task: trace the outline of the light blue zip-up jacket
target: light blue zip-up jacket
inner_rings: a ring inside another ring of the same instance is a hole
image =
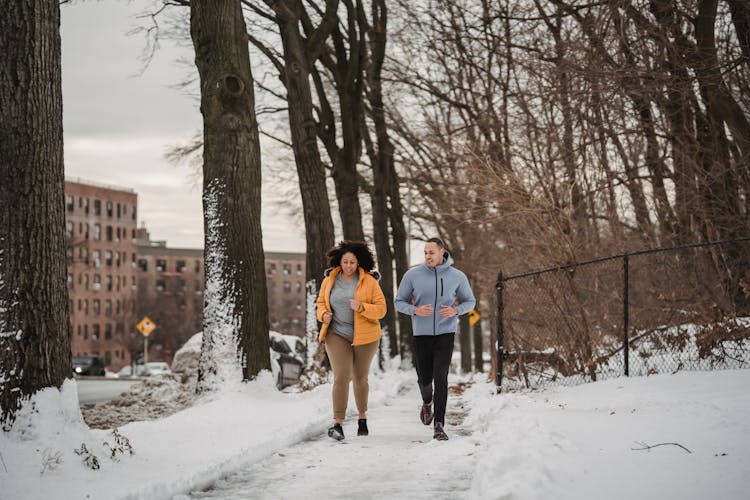
[[[412,317],[413,334],[416,336],[437,335],[457,332],[458,316],[466,313],[474,308],[476,302],[467,278],[465,274],[452,266],[452,257],[445,251],[443,263],[433,268],[424,263],[405,272],[394,301],[397,310]],[[458,308],[458,315],[448,318],[444,318],[439,314],[442,304]],[[427,304],[432,305],[433,313],[428,316],[418,316],[414,314],[415,308]],[[457,298],[459,303],[455,305]]]

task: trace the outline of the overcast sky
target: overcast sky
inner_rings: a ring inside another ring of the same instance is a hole
[[[102,0],[61,5],[62,67],[64,110],[65,166],[67,179],[77,178],[134,189],[138,194],[139,224],[144,221],[154,240],[166,240],[170,247],[199,248],[203,246],[203,229],[200,183],[190,166],[170,164],[163,156],[169,146],[186,142],[201,130],[201,117],[197,99],[184,90],[176,90],[174,86],[189,77],[194,68],[178,63],[179,59],[193,61],[191,47],[179,47],[170,42],[162,42],[151,64],[142,76],[136,76],[143,65],[139,59],[146,45],[145,35],[127,35],[133,27],[144,22],[134,17],[153,3],[149,0],[124,1]],[[304,235],[299,223],[280,213],[279,206],[270,203],[270,193],[264,192],[263,223],[264,248],[268,251],[305,251]]]

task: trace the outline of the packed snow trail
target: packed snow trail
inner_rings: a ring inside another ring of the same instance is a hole
[[[442,443],[432,439],[432,425],[424,426],[419,420],[419,407],[421,400],[415,383],[412,387],[403,387],[397,397],[368,412],[369,436],[357,437],[357,416],[348,416],[344,424],[345,441],[336,442],[324,434],[275,453],[272,457],[237,472],[219,481],[206,491],[195,491],[185,498],[208,499],[234,499],[323,498],[346,499],[354,498],[381,499],[405,498],[416,499],[467,498],[476,464],[475,457],[478,444],[463,426],[465,410],[456,386],[451,386],[446,417],[446,431],[451,439]]]

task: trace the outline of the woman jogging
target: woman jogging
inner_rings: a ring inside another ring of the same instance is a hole
[[[366,417],[369,390],[368,375],[370,364],[378,349],[381,332],[379,321],[386,313],[386,302],[378,281],[379,274],[373,271],[374,259],[366,243],[357,241],[344,241],[327,252],[329,268],[326,272],[317,300],[317,318],[323,323],[320,333],[320,341],[324,342],[334,375],[332,398],[334,424],[328,431],[329,436],[337,440],[345,439],[342,425],[348,404],[349,382],[353,381],[355,400],[359,413],[357,436],[365,436],[369,434]]]

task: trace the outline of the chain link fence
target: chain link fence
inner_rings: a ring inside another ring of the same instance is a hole
[[[498,275],[498,362],[497,379],[498,389],[540,388],[552,384],[573,385],[627,375],[637,376],[691,370],[706,370],[750,367],[750,237],[735,240],[642,251],[509,276]]]

